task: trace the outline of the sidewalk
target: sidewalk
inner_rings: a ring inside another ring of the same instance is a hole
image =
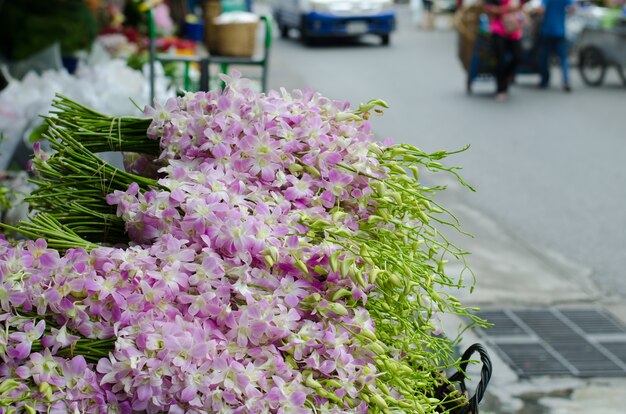
[[[466,204],[459,196],[460,191],[451,183],[450,188],[442,194],[441,203],[456,215],[462,224],[463,230],[474,235],[474,239],[462,236],[451,238],[471,254],[467,261],[476,275],[477,283],[473,293],[463,292],[459,298],[464,305],[485,308],[550,308],[555,306],[569,308],[602,307],[626,326],[626,301],[607,297],[591,282],[592,269],[586,269],[579,264],[546,250],[541,250],[518,239],[495,221]],[[618,377],[577,378],[572,376],[552,376],[521,378],[477,332],[466,331],[459,347],[462,351],[476,341],[486,345],[493,363],[493,375],[486,395],[479,407],[481,414],[501,413],[525,414],[623,414],[626,410],[623,406],[626,387],[626,376]],[[462,321],[451,318],[444,321],[446,332],[454,332]],[[449,274],[457,274],[462,268],[449,267]],[[470,376],[479,377],[474,372],[470,371]]]

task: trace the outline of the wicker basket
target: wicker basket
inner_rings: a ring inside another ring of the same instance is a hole
[[[214,28],[215,32],[216,42],[213,48],[210,48],[210,52],[217,55],[241,57],[251,57],[254,53],[257,28],[259,22],[252,22],[250,23],[238,23],[216,24]]]
[[[210,53],[211,53],[218,48],[218,38],[216,26],[218,26],[214,23],[214,19],[221,14],[222,10],[220,1],[213,0],[209,0],[204,3],[204,18],[205,34],[204,38],[205,44]]]
[[[248,23],[215,23],[215,19],[223,12],[222,3],[218,0],[207,0],[204,2],[205,44],[210,53],[214,55],[242,57],[252,57],[255,47],[255,40],[258,22]]]

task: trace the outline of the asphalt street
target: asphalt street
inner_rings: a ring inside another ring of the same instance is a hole
[[[552,90],[537,91],[538,75],[519,76],[507,103],[498,103],[493,100],[494,81],[476,82],[474,95],[465,94],[465,73],[457,58],[457,37],[453,30],[420,31],[413,22],[408,5],[397,5],[399,23],[388,47],[380,46],[377,38],[366,38],[359,42],[323,42],[307,47],[298,42],[296,33],[289,39],[276,39],[272,47],[269,88],[312,88],[332,98],[350,101],[354,106],[373,98],[382,98],[391,105],[384,115],[373,120],[374,131],[381,138],[391,137],[396,142],[408,142],[428,151],[458,149],[469,144],[471,149],[449,159],[447,163],[463,166],[463,177],[477,189],[475,193],[451,187],[464,204],[479,211],[527,246],[569,263],[590,275],[602,294],[608,298],[626,295],[626,169],[624,165],[626,153],[626,91],[614,73],[610,73],[603,88],[591,88],[583,85],[577,70],[572,69],[573,93],[565,94],[558,86],[560,76],[555,67]]]

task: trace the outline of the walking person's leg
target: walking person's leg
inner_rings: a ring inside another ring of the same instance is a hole
[[[502,37],[497,35],[493,35],[492,38],[493,51],[495,56],[496,62],[495,74],[497,87],[496,94],[496,99],[501,100],[505,100],[507,96],[506,95],[508,85],[506,73],[507,68],[506,55],[506,40]]]
[[[550,65],[549,67],[550,49],[549,38],[545,36],[542,36],[539,42],[539,69],[541,80],[539,86],[541,88],[547,88],[550,82]]]
[[[508,56],[508,58],[505,70],[505,76],[507,80],[507,84],[514,79],[516,72],[517,68],[521,61],[521,44],[520,40],[514,39],[506,39],[506,43],[505,52]]]
[[[555,43],[556,54],[558,55],[562,73],[562,83],[564,91],[571,92],[571,86],[569,76],[569,68],[567,48],[567,42],[565,37],[559,37]]]

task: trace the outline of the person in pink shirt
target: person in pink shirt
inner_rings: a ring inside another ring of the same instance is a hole
[[[520,42],[523,32],[524,20],[524,16],[521,11],[522,1],[518,0],[487,0],[485,10],[490,17],[490,29],[492,36],[493,48],[496,59],[496,69],[495,73],[497,84],[496,100],[500,101],[504,101],[508,99],[508,86],[512,82],[516,69],[521,57],[521,47]]]

